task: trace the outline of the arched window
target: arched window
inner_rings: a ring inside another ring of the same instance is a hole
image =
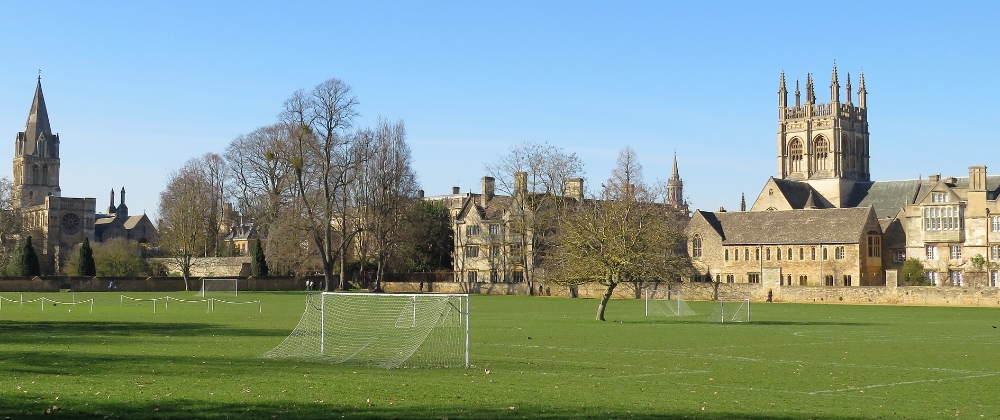
[[[43,186],[48,184],[49,174],[48,166],[44,165],[42,169],[42,182]]]
[[[695,235],[692,240],[692,258],[700,258],[702,255],[702,240],[699,235]]]
[[[39,166],[35,164],[32,168],[32,175],[31,184],[37,184],[39,179]]]
[[[818,136],[815,140],[815,154],[816,170],[826,170],[828,167],[827,163],[829,152],[829,142],[822,136]]]
[[[798,172],[802,171],[801,163],[803,158],[803,147],[802,143],[799,139],[795,138],[790,143],[789,150],[790,168],[792,172]]]

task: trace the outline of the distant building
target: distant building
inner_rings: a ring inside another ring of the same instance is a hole
[[[51,130],[49,118],[39,77],[24,131],[18,133],[15,142],[15,155],[13,161],[12,195],[15,208],[21,211],[23,227],[23,235],[32,236],[44,273],[60,272],[63,264],[84,238],[100,242],[116,236],[136,241],[142,239],[153,242],[159,239],[156,230],[145,215],[129,218],[123,197],[120,211],[116,208],[113,215],[100,215],[96,213],[96,199],[62,197],[59,179],[60,171],[60,136]]]

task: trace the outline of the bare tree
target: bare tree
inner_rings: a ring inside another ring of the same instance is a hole
[[[566,201],[567,180],[583,176],[583,162],[573,153],[569,153],[558,147],[547,144],[524,143],[512,146],[506,155],[500,156],[496,162],[486,165],[486,172],[496,179],[497,190],[515,197],[509,219],[508,234],[520,242],[511,256],[524,268],[525,281],[532,287],[534,279],[534,268],[548,247]]]
[[[225,154],[232,180],[231,185],[232,195],[236,197],[240,211],[256,223],[258,232],[262,237],[267,238],[270,225],[278,220],[283,207],[290,203],[294,194],[294,177],[290,162],[291,148],[288,127],[279,123],[259,128],[248,134],[239,136],[230,143]]]
[[[405,127],[402,121],[392,123],[380,118],[374,130],[363,130],[358,133],[356,148],[361,156],[358,160],[361,168],[354,183],[359,194],[357,200],[359,213],[358,224],[365,233],[361,236],[370,243],[376,265],[375,290],[379,291],[392,256],[399,254],[401,243],[405,238],[406,218],[415,202],[418,188],[415,174],[412,168],[410,150],[405,141]]]
[[[354,137],[348,131],[353,125],[353,120],[358,114],[355,108],[358,102],[351,92],[351,87],[338,79],[329,79],[307,92],[298,90],[286,101],[282,117],[289,130],[292,149],[288,157],[295,178],[296,199],[299,203],[305,222],[303,228],[315,245],[322,263],[326,289],[331,290],[334,264],[339,258],[341,287],[345,287],[345,273],[346,251],[350,237],[354,234],[346,212],[349,204],[347,188],[358,164],[350,152]]]
[[[598,308],[596,319],[603,321],[606,306],[616,287],[624,282],[647,281],[667,281],[689,271],[690,262],[679,244],[684,244],[683,231],[675,210],[656,200],[656,196],[648,190],[642,181],[642,168],[633,149],[627,148],[619,153],[618,164],[611,177],[602,187],[600,196],[593,200],[570,207],[560,224],[558,244],[546,260],[555,282],[568,285],[597,283],[606,287]]]
[[[213,240],[209,227],[212,216],[212,209],[215,205],[211,181],[203,161],[199,159],[191,159],[181,169],[171,174],[165,190],[161,192],[159,207],[159,227],[162,249],[177,261],[185,282],[185,290],[189,289],[186,281],[190,278],[194,257],[207,254],[208,243]]]

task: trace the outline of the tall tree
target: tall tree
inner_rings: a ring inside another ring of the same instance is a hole
[[[18,246],[17,236],[22,232],[22,225],[20,209],[14,206],[13,193],[13,186],[9,178],[5,177],[0,177],[0,255],[9,257]],[[0,261],[0,273],[6,273],[10,258],[2,258]]]
[[[420,201],[410,209],[411,213],[406,230],[407,238],[401,254],[407,259],[408,268],[414,271],[423,272],[442,270],[450,270],[452,266],[452,253],[455,249],[454,236],[449,210],[439,201]]]
[[[159,206],[159,227],[162,248],[176,261],[185,280],[185,290],[196,256],[207,256],[210,244],[215,242],[213,235],[218,233],[217,220],[213,220],[212,210],[216,204],[212,182],[201,159],[191,159],[179,170],[170,175],[166,188],[161,194]],[[213,231],[211,226],[213,222],[217,225]]]
[[[348,131],[353,125],[358,102],[351,92],[350,86],[338,79],[329,79],[307,92],[298,90],[285,103],[282,122],[289,127],[291,151],[288,157],[290,165],[293,170],[296,196],[302,216],[302,228],[314,244],[319,254],[322,264],[326,289],[331,291],[334,265],[340,260],[340,287],[344,288],[346,284],[345,274],[346,250],[357,229],[350,221],[348,213],[350,203],[347,190],[358,164],[355,155],[351,153],[353,135]]]
[[[412,168],[410,150],[405,141],[405,126],[401,120],[393,124],[380,118],[374,130],[362,130],[356,135],[356,149],[361,155],[358,159],[361,169],[355,179],[359,216],[356,223],[364,233],[362,239],[368,241],[371,247],[376,265],[375,290],[380,291],[382,282],[391,257],[399,253],[405,231],[406,217],[411,213],[410,209],[415,203],[418,188],[415,174]]]
[[[24,250],[24,263],[27,268],[27,276],[37,276],[41,275],[39,258],[32,244],[32,237],[28,236],[25,241]]]
[[[290,164],[291,146],[288,126],[280,123],[261,127],[248,134],[239,136],[231,142],[226,151],[225,156],[232,179],[231,186],[241,212],[255,222],[259,234],[264,238],[268,238],[269,230],[272,225],[282,219],[282,212],[292,201],[294,193],[294,175]]]
[[[77,264],[77,275],[91,277],[96,276],[96,267],[92,248],[89,239],[85,238],[80,248],[78,258],[76,262]]]
[[[255,277],[264,277],[268,276],[268,267],[265,255],[261,245],[261,240],[255,240],[251,253],[251,275]]]
[[[634,151],[629,147],[619,153],[618,164],[611,177],[602,187],[600,195],[597,199],[568,208],[566,216],[561,219],[558,244],[546,260],[555,282],[570,285],[597,283],[606,287],[599,304],[596,319],[603,321],[607,304],[616,287],[625,282],[646,281],[667,281],[687,273],[691,264],[683,249],[684,237],[680,219],[674,209],[656,200],[656,195],[649,191],[642,181],[642,168]]]
[[[551,239],[566,203],[568,179],[582,177],[584,170],[582,162],[575,153],[566,152],[561,148],[544,143],[524,143],[512,146],[507,154],[500,156],[497,161],[486,165],[486,172],[496,180],[496,187],[498,191],[515,197],[510,214],[508,230],[520,242],[517,255],[513,256],[524,269],[525,280],[532,286],[534,279],[534,268],[551,244]]]

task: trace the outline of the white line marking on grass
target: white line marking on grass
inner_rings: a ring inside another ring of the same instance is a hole
[[[931,379],[899,382],[846,388],[827,390],[809,392],[808,395],[813,395],[829,393],[834,393],[848,391],[855,391],[859,390],[904,385],[916,384],[920,383],[939,382],[972,379],[995,376],[1000,375],[997,371],[993,373],[977,375],[972,375],[961,377],[949,378]]]

